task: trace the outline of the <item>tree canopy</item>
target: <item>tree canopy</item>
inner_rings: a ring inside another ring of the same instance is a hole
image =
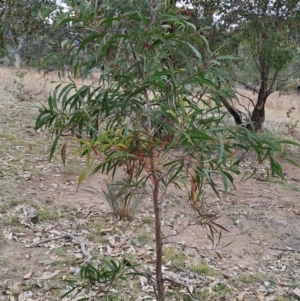
[[[39,112],[36,122],[36,130],[45,127],[55,136],[50,152],[51,159],[61,138],[65,141],[61,148],[61,156],[64,163],[67,159],[67,139],[75,139],[79,145],[79,153],[87,158],[87,165],[78,182],[98,172],[106,173],[117,182],[118,194],[122,196],[126,208],[132,194],[141,191],[149,196],[153,204],[156,246],[156,285],[154,289],[157,300],[165,301],[164,287],[168,280],[164,278],[162,268],[162,251],[166,238],[161,234],[162,208],[165,195],[170,187],[185,190],[187,202],[194,211],[195,224],[208,226],[213,233],[217,229],[227,230],[217,223],[217,215],[204,213],[203,208],[205,186],[209,186],[219,196],[215,178],[221,179],[225,190],[234,182],[233,174],[239,174],[243,156],[250,151],[255,152],[258,162],[268,159],[270,163],[270,172],[283,177],[282,169],[276,158],[276,152],[281,150],[281,145],[293,142],[277,140],[271,133],[258,135],[241,125],[234,128],[228,126],[220,109],[222,99],[234,98],[233,83],[229,75],[221,66],[233,65],[233,57],[213,51],[204,33],[209,29],[194,19],[194,13],[176,6],[174,1],[151,1],[144,0],[122,1],[108,0],[94,3],[83,1],[73,4],[72,9],[58,18],[55,24],[59,29],[72,24],[75,34],[74,39],[66,38],[63,44],[72,50],[69,54],[73,75],[85,77],[96,70],[98,77],[97,84],[78,84],[70,77],[70,83],[59,85]],[[51,53],[47,60],[60,57],[60,53]],[[80,36],[80,44],[74,48],[73,44]],[[236,156],[237,149],[241,155]]]
[[[21,59],[28,65],[38,66],[43,58],[51,51],[60,48],[60,45],[62,33],[53,28],[51,22],[43,18],[42,13],[44,10],[50,7],[56,8],[61,11],[61,8],[57,7],[55,0],[0,0],[0,48],[5,49],[8,47],[14,51],[16,61],[15,65],[20,68]]]
[[[198,17],[200,23],[205,24],[211,28],[204,33],[207,39],[213,49],[219,49],[220,53],[230,54],[234,54],[239,58],[234,64],[230,63],[225,67],[231,74],[236,82],[247,88],[252,90],[257,94],[257,98],[253,103],[253,111],[249,112],[248,121],[252,121],[255,130],[260,129],[265,118],[265,104],[269,95],[280,88],[285,82],[279,80],[280,72],[285,69],[299,51],[300,11],[300,6],[299,1],[292,0],[284,1],[263,0],[251,1],[211,1],[193,1],[193,9],[199,12]],[[241,112],[233,108],[228,99],[222,98],[222,102],[234,117],[238,124],[243,123]],[[240,78],[241,70],[251,67],[255,70],[251,77],[246,81]]]

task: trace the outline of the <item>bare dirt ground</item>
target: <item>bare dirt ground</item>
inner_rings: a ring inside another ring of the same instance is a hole
[[[105,187],[106,176],[98,174],[78,187],[77,178],[86,163],[71,151],[65,168],[58,157],[48,162],[51,139],[46,132],[35,132],[33,128],[40,104],[45,102],[45,98],[51,89],[50,80],[34,74],[25,75],[22,81],[10,70],[0,68],[0,300],[58,300],[68,287],[64,280],[76,277],[78,268],[85,258],[77,242],[68,238],[54,239],[30,248],[31,244],[46,238],[54,238],[68,232],[85,243],[96,264],[106,258],[124,259],[141,264],[140,269],[153,272],[154,237],[153,230],[153,214],[150,200],[145,200],[139,207],[135,218],[132,222],[115,221],[100,189]],[[265,181],[266,166],[259,166],[259,174],[246,182],[237,183],[237,189],[232,189],[219,200],[207,192],[206,211],[221,214],[220,223],[230,232],[223,232],[220,245],[216,236],[213,250],[205,229],[193,226],[185,227],[190,223],[192,214],[187,205],[183,191],[174,191],[165,197],[164,209],[163,232],[168,238],[165,247],[164,269],[166,277],[194,288],[194,295],[203,300],[292,300],[300,298],[300,170],[279,158],[286,176],[285,183],[276,177]],[[299,140],[299,126],[293,126],[300,117],[300,97],[295,94],[282,96],[273,94],[267,107],[266,126],[273,129],[279,137]],[[120,284],[122,295],[111,300],[154,300],[152,288],[143,276],[125,285]],[[167,300],[195,300],[183,289],[169,286]],[[300,163],[299,149],[290,147],[289,151],[294,160]],[[245,171],[253,169],[254,165],[251,157],[243,163]],[[293,107],[291,118],[287,118],[286,112]],[[240,90],[249,97],[253,97],[251,92]],[[38,219],[29,217],[32,211]],[[76,300],[73,296],[63,300]],[[221,260],[215,251],[223,255]],[[247,100],[240,98],[244,105]],[[33,95],[26,99],[23,95]]]

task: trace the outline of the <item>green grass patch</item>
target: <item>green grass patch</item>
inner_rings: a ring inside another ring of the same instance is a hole
[[[221,283],[217,284],[217,285],[213,287],[213,291],[217,293],[219,294],[217,295],[223,295],[227,293],[228,294],[232,292],[232,289],[228,286],[226,284]]]
[[[294,301],[295,299],[291,297],[285,296],[278,296],[273,300],[276,301]]]
[[[210,276],[214,275],[214,272],[207,264],[203,263],[197,263],[196,265],[192,265],[191,270],[196,273],[200,275],[203,274]]]
[[[259,283],[266,281],[270,282],[271,285],[274,285],[276,282],[275,276],[266,274],[258,273],[251,274],[243,273],[244,274],[240,274],[237,278],[238,281],[248,284],[255,285]]]
[[[1,138],[5,139],[14,141],[14,140],[18,138],[17,136],[7,132],[2,131],[4,132],[0,133],[0,140]]]
[[[37,209],[37,214],[38,218],[40,221],[51,220],[55,221],[59,220],[60,216],[58,214],[56,210],[56,208],[52,208],[44,207],[38,210]]]
[[[21,224],[21,223],[18,217],[6,217],[2,219],[2,223],[5,225],[14,226],[20,226]]]
[[[149,237],[146,233],[142,233],[137,236],[137,239],[141,244],[142,245],[148,244],[146,243],[149,242],[150,238]]]
[[[90,253],[93,259],[101,259],[103,256],[99,251],[95,250],[91,250]]]
[[[101,222],[96,222],[89,224],[89,226],[90,233],[88,236],[88,240],[95,242],[102,243],[106,243],[107,241],[106,232],[102,232],[103,229],[105,229],[105,227],[103,223]],[[108,233],[111,235],[112,235],[113,230]]]
[[[187,293],[182,293],[178,295],[177,295],[177,298],[174,299],[174,297],[175,297],[173,293],[167,293],[166,296],[166,300],[176,300],[189,301],[193,301],[196,299],[192,297],[192,296]],[[200,300],[205,300],[210,299],[211,296],[208,290],[207,291],[206,289],[201,292],[193,292],[193,295]],[[179,298],[178,300],[178,296],[180,296],[180,300]]]
[[[154,221],[154,218],[150,216],[143,216],[140,221],[141,221],[142,225],[143,224],[153,225]]]
[[[181,252],[177,249],[173,247],[166,247],[163,251],[163,264],[167,264],[167,263],[171,262],[171,265],[174,266],[177,271],[181,271],[185,270],[185,268],[184,264],[187,259],[188,261],[188,258],[185,253]]]
[[[53,249],[53,253],[58,256],[61,257],[65,257],[67,254],[67,250],[66,246],[61,246],[63,247],[60,247]]]
[[[235,213],[230,213],[227,215],[233,222],[237,221],[238,217]]]
[[[3,214],[8,212],[9,208],[10,207],[6,204],[2,204],[1,206],[0,204],[0,213],[2,213]]]

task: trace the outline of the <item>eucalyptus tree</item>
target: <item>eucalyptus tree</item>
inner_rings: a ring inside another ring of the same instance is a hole
[[[148,193],[153,204],[156,245],[156,283],[154,292],[158,301],[165,300],[164,286],[168,280],[164,277],[162,267],[163,244],[167,243],[167,238],[162,236],[162,208],[167,191],[171,187],[185,190],[186,200],[194,210],[193,224],[206,225],[212,230],[224,229],[216,220],[217,216],[204,214],[204,187],[209,185],[217,195],[215,177],[222,178],[225,189],[234,181],[233,173],[238,173],[242,155],[251,150],[255,151],[259,163],[268,158],[271,172],[282,176],[281,166],[276,160],[275,154],[286,141],[278,141],[271,135],[258,135],[243,126],[238,126],[233,129],[227,127],[220,112],[220,97],[232,97],[235,91],[221,88],[223,84],[233,83],[228,75],[220,66],[225,59],[208,50],[209,46],[202,34],[202,28],[198,28],[188,15],[169,1],[149,0],[116,1],[107,0],[99,2],[83,1],[72,5],[72,11],[59,16],[55,25],[58,29],[71,22],[77,31],[85,33],[79,46],[71,53],[73,66],[74,76],[87,76],[96,69],[99,77],[97,84],[90,85],[86,84],[78,86],[72,78],[70,84],[57,86],[46,105],[42,107],[36,121],[36,130],[44,127],[55,136],[50,152],[51,160],[62,136],[65,142],[60,150],[64,163],[67,157],[67,138],[77,140],[80,154],[87,158],[87,167],[79,178],[79,183],[89,175],[100,172],[109,174],[113,179],[117,173],[123,177],[119,181],[123,186]],[[65,46],[71,46],[73,42],[66,39]],[[206,49],[205,57],[197,49]],[[240,156],[235,156],[236,150],[240,150]],[[191,86],[197,87],[192,94]],[[53,53],[47,59],[57,54]]]
[[[274,91],[280,88],[284,84],[284,80],[278,80],[281,71],[283,71],[299,51],[300,10],[300,3],[296,0],[258,0],[254,1],[228,0],[216,1],[199,0],[188,2],[192,4],[192,10],[196,11],[198,20],[203,25],[211,26],[204,34],[212,47],[220,47],[218,52],[234,54],[240,58],[235,63],[231,62],[223,67],[231,73],[235,81],[252,90],[257,97],[252,103],[253,109],[249,114],[247,120],[252,122],[255,130],[260,129],[265,118],[265,105],[268,98]],[[235,108],[228,99],[221,97],[221,101],[233,116],[238,125],[243,123],[242,113]],[[250,79],[243,81],[238,77],[241,70],[250,68],[254,69],[253,80],[256,81],[256,85],[249,85]]]
[[[20,68],[21,59],[26,62],[34,62],[34,64],[38,64],[42,57],[48,54],[51,50],[60,48],[60,42],[65,38],[62,31],[56,31],[49,20],[44,19],[41,13],[47,8],[52,7],[53,10],[61,11],[60,7],[56,5],[57,0],[0,0],[0,46],[5,48],[9,45],[14,50],[15,58],[15,66]]]

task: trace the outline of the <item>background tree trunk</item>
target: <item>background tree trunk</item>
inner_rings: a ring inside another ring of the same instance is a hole
[[[15,54],[14,52],[15,58],[15,68],[19,68],[17,69],[21,68],[21,58],[19,53],[18,50],[15,50]]]
[[[17,46],[14,51],[15,61],[15,68],[21,68],[21,58],[20,51],[23,45],[23,40],[21,37]]]

